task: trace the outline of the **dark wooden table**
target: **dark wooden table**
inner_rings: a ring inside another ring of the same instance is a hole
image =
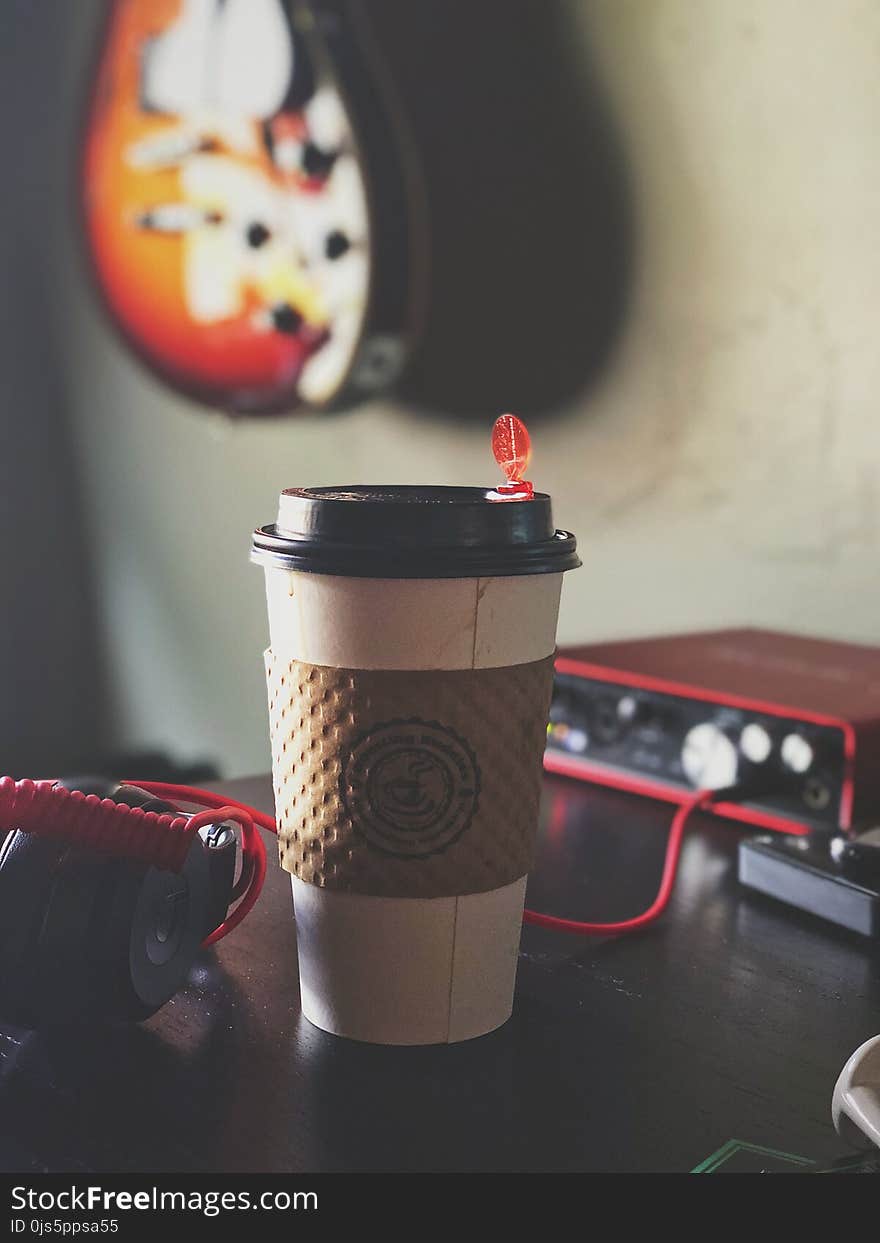
[[[0,1163],[6,1171],[349,1171],[548,1170],[689,1171],[732,1138],[828,1164],[846,1153],[830,1125],[830,1097],[837,1074],[853,1048],[880,1029],[880,963],[876,946],[739,889],[735,876],[736,827],[703,817],[689,834],[671,910],[657,927],[636,937],[596,940],[525,928],[513,1019],[498,1033],[458,1046],[390,1050],[347,1042],[314,1029],[299,1013],[294,933],[288,877],[272,866],[263,896],[245,925],[197,963],[189,988],[147,1024],[62,1037],[0,1029]],[[539,864],[529,888],[529,905],[569,916],[608,920],[641,910],[654,892],[670,811],[667,807],[558,778],[546,779]],[[260,778],[223,787],[238,798],[269,809],[270,781]]]

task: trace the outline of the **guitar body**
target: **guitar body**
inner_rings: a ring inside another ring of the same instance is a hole
[[[85,233],[95,275],[110,315],[141,358],[176,390],[232,413],[271,413],[340,405],[371,395],[396,379],[406,354],[411,318],[411,198],[394,127],[366,63],[355,8],[344,2],[303,7],[280,0],[111,0],[88,120],[81,174]]]

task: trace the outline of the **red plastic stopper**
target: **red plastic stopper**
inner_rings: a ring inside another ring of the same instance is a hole
[[[499,486],[496,491],[506,495],[529,496],[533,494],[532,483],[522,478],[531,458],[531,443],[529,434],[523,422],[514,415],[508,413],[499,417],[493,427],[491,442],[493,454],[506,477],[506,484]]]

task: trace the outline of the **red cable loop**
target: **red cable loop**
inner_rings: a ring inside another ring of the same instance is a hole
[[[568,919],[525,910],[523,918],[524,923],[582,935],[615,935],[636,931],[655,921],[663,912],[668,904],[674,886],[684,833],[689,819],[694,812],[711,804],[716,796],[716,791],[703,789],[680,805],[673,819],[667,842],[659,889],[653,903],[640,915],[621,921],[606,923],[592,923]]]
[[[106,853],[179,872],[198,830],[206,825],[232,820],[241,826],[242,864],[236,888],[242,896],[230,915],[204,940],[204,946],[216,943],[242,922],[257,901],[265,879],[267,867],[266,848],[256,826],[277,833],[274,818],[226,796],[196,788],[168,783],[129,781],[158,798],[174,803],[179,801],[197,805],[205,809],[191,815],[158,813],[69,790],[50,781],[38,782],[2,777],[0,781],[0,832],[15,829],[45,837],[68,839]],[[523,923],[584,935],[613,935],[637,931],[657,919],[667,907],[673,889],[684,834],[690,815],[714,801],[717,792],[703,789],[678,807],[669,833],[659,889],[653,903],[637,917],[611,923],[590,923],[524,910]]]
[[[267,868],[267,859],[265,845],[256,825],[276,834],[276,827],[274,818],[234,799],[198,788],[168,783],[130,781],[158,797],[172,803],[189,802],[210,810],[194,815],[189,821],[189,827],[195,831],[203,825],[230,820],[238,821],[242,830],[242,868],[239,884],[243,886],[241,900],[225,921],[206,938],[204,945],[216,943],[241,923],[256,903],[264,884]]]
[[[717,791],[702,790],[690,797],[678,808],[670,829],[658,893],[651,905],[639,915],[629,919],[612,923],[592,923],[561,918],[528,910],[524,911],[523,922],[580,935],[617,935],[639,930],[656,920],[665,910],[673,891],[684,834],[691,815],[696,811],[710,805],[717,797]],[[237,801],[205,790],[164,783],[141,783],[142,787],[161,798],[194,802],[218,810],[222,819],[234,819],[233,810],[243,813],[249,820],[255,848],[251,855],[244,827],[242,837],[243,857],[242,868],[249,859],[253,859],[256,874],[233,913],[204,943],[210,944],[220,939],[241,922],[256,902],[266,875],[266,849],[254,826],[258,825],[273,833],[278,832],[274,818]]]

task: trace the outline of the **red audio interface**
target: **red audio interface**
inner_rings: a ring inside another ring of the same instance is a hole
[[[679,803],[698,788],[723,789],[738,783],[755,790],[754,798],[714,806],[717,813],[766,828],[797,832],[809,828],[848,828],[880,814],[880,649],[755,629],[733,629],[564,648],[558,654],[545,764],[548,770]]]

